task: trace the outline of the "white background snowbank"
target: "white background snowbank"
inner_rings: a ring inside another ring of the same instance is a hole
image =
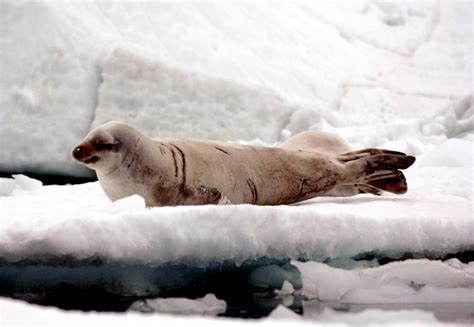
[[[226,141],[242,138],[249,140],[260,138],[267,142],[273,142],[279,139],[281,131],[295,107],[272,92],[248,87],[226,80],[210,78],[166,67],[151,56],[147,59],[121,49],[117,49],[103,63],[103,82],[100,89],[98,106],[93,123],[93,127],[109,121],[113,116],[115,120],[126,121],[135,126],[140,126],[144,133],[152,137],[183,137],[204,138],[214,136]]]
[[[91,127],[113,118],[130,122],[150,136],[192,136],[273,144],[301,130],[331,131],[347,139],[355,148],[377,146],[416,154],[417,163],[406,172],[410,192],[403,196],[359,196],[351,198],[319,198],[294,206],[266,207],[246,206],[159,208],[145,209],[143,199],[136,196],[111,204],[96,183],[72,186],[44,186],[23,176],[0,180],[0,256],[12,261],[70,254],[81,260],[97,254],[112,262],[161,264],[171,262],[202,266],[227,259],[238,263],[263,256],[339,260],[369,251],[395,257],[407,253],[440,255],[474,249],[473,182],[474,109],[472,95],[472,3],[454,1],[389,3],[377,1],[282,3],[201,3],[10,1],[1,1],[0,60],[0,110],[1,170],[90,175],[87,171],[69,162],[69,151]],[[372,269],[343,271],[313,262],[297,263],[304,276],[303,291],[307,296],[358,302],[408,302],[463,299],[472,302],[472,265],[419,261],[410,261]],[[186,319],[156,316],[62,313],[1,299],[2,317],[7,322],[37,323],[51,321],[110,323],[191,321]],[[433,316],[418,312],[385,313],[371,311],[347,316],[347,322],[402,319],[433,323]],[[193,320],[193,323],[221,324],[223,320]],[[329,277],[340,276],[340,283],[328,283]],[[274,315],[291,315],[281,307]],[[432,273],[421,276],[418,269]]]
[[[328,121],[330,128],[351,128],[349,141],[358,146],[382,145],[397,140],[419,153],[426,144],[439,143],[440,139],[424,138],[424,134],[448,135],[453,130],[439,121],[428,127],[424,125],[434,115],[471,91],[472,51],[472,12],[469,2],[424,2],[387,3],[376,1],[277,3],[201,3],[126,2],[104,1],[99,2],[19,1],[2,1],[0,41],[1,88],[0,137],[2,144],[1,171],[26,171],[87,175],[91,173],[69,161],[69,151],[91,128],[101,122],[117,118],[131,122],[151,136],[166,135],[204,137],[226,140],[251,140],[259,138],[271,143],[283,139],[279,132],[284,128],[294,133]]]

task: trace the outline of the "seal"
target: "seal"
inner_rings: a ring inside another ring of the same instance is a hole
[[[269,147],[235,144],[204,140],[163,138],[151,140],[130,125],[120,122],[109,122],[94,129],[71,151],[72,158],[79,163],[95,170],[103,190],[112,201],[136,194],[144,198],[147,206],[163,206],[244,203],[263,205],[289,204],[324,195],[337,196],[348,196],[360,193],[379,194],[382,190],[400,194],[407,191],[406,181],[400,169],[405,169],[412,165],[416,158],[399,152],[373,148],[347,152],[349,148],[342,139],[329,134],[309,132],[297,135],[277,147]]]
[[[296,150],[315,152],[331,156],[335,156],[353,151],[349,145],[340,137],[331,133],[319,132],[303,132],[292,137],[279,145],[279,147]],[[372,179],[368,181],[352,184],[341,184],[336,186],[323,196],[351,196],[359,194],[368,193],[376,195],[380,195],[385,191],[397,194],[403,194],[407,192],[407,184],[403,173],[399,172],[399,175],[394,179],[385,178],[383,179]]]

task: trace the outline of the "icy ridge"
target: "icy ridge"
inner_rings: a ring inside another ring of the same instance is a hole
[[[376,116],[385,103],[391,104],[395,92],[407,94],[407,102],[424,101],[416,95],[429,96],[429,102],[439,109],[469,92],[469,75],[472,59],[456,49],[469,49],[472,43],[466,30],[470,17],[461,4],[449,5],[443,2],[387,4],[376,1],[360,1],[351,3],[243,4],[216,3],[212,4],[119,3],[109,2],[92,3],[36,2],[32,7],[25,2],[3,1],[2,6],[2,66],[3,78],[1,123],[4,127],[0,135],[4,142],[0,170],[21,170],[91,176],[89,172],[71,164],[68,157],[70,148],[77,143],[92,125],[118,116],[155,135],[188,135],[229,140],[260,138],[271,144],[291,134],[279,135],[282,128],[295,133],[320,123],[322,117],[336,127],[351,126],[350,109],[374,97],[383,105],[371,101],[371,114]],[[144,69],[133,79],[118,67],[103,74],[116,48],[125,49],[134,55],[152,56],[157,64],[142,68],[174,67],[179,73],[167,81],[184,82],[183,78],[202,81],[200,95],[185,91],[187,101],[176,102],[180,88],[169,88],[153,79],[148,88],[139,82]],[[440,47],[448,41],[451,49],[434,56],[429,49]],[[268,130],[260,128],[265,117],[274,120]],[[228,117],[230,113],[243,128],[235,128]],[[35,21],[35,39],[29,33],[31,21]],[[30,44],[28,51],[22,51],[21,44]],[[179,121],[186,121],[187,125],[176,128]],[[361,93],[350,86],[365,87]],[[437,82],[449,77],[450,83]],[[133,94],[127,92],[127,86],[132,86]],[[246,87],[235,87],[235,82]]]
[[[12,262],[27,258],[58,257],[69,255],[80,260],[98,256],[107,262],[140,263],[159,265],[167,263],[181,263],[190,265],[205,266],[212,262],[232,261],[236,263],[263,257],[323,260],[327,258],[350,257],[361,253],[374,252],[396,258],[406,253],[441,257],[447,254],[474,248],[473,238],[474,224],[472,217],[472,189],[459,187],[472,172],[471,167],[450,167],[449,175],[444,168],[422,167],[406,173],[413,187],[408,195],[376,197],[365,195],[349,198],[319,198],[294,206],[257,206],[247,205],[145,208],[143,199],[136,195],[110,204],[97,182],[73,186],[45,186],[38,189],[21,191],[17,196],[0,197],[3,217],[0,229],[0,257]],[[436,180],[431,176],[444,176]]]
[[[396,262],[374,268],[361,268],[350,270],[333,268],[318,262],[305,262],[291,261],[301,271],[302,281],[302,295],[310,299],[316,298],[322,301],[339,301],[343,303],[396,303],[419,302],[423,303],[438,302],[474,302],[474,264],[463,264],[456,259],[452,259],[445,262],[424,260],[409,260],[401,262]]]

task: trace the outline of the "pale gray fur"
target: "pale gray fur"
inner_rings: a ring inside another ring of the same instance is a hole
[[[79,146],[72,151],[75,160],[96,171],[101,185],[108,197],[113,201],[137,193],[145,199],[147,206],[212,204],[229,203],[237,204],[244,203],[264,205],[289,204],[322,195],[331,195],[344,185],[351,185],[359,181],[375,176],[366,154],[354,153],[338,156],[334,152],[345,151],[343,143],[334,144],[334,138],[319,137],[328,144],[319,147],[313,143],[318,137],[302,134],[287,141],[279,147],[262,147],[192,139],[150,139],[129,125],[118,122],[111,122],[100,126],[90,132]],[[408,165],[398,162],[394,167],[383,170],[395,177],[397,169],[403,169]],[[297,146],[299,142],[302,149],[292,149]],[[341,195],[353,195],[343,194],[345,190],[341,188]]]

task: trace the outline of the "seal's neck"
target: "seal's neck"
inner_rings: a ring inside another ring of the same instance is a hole
[[[124,152],[123,157],[119,160],[114,165],[110,167],[106,170],[97,171],[97,174],[99,175],[110,177],[119,173],[123,173],[133,168],[134,163],[140,159],[140,153],[143,153],[140,150],[141,144],[143,143],[141,137],[138,137],[132,144],[128,145],[128,148]]]
[[[96,171],[100,183],[104,191],[112,201],[139,193],[135,186],[139,182],[144,182],[137,180],[137,172],[139,172],[138,166],[144,161],[143,153],[147,153],[141,149],[143,140],[139,138],[133,143],[132,143],[128,150],[121,159],[117,161],[115,165],[106,170],[101,169]]]

